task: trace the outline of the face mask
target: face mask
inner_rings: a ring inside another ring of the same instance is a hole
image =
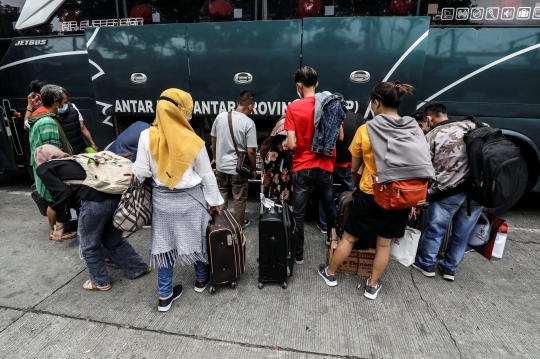
[[[187,118],[186,116],[186,119],[189,123],[191,121],[192,117]]]
[[[297,86],[296,88],[298,97],[301,99],[303,98],[303,97],[298,88]]]
[[[65,113],[66,112],[68,108],[68,104],[66,102],[62,108],[58,108],[58,113],[61,114]]]

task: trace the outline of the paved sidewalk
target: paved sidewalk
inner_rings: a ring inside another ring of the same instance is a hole
[[[114,287],[108,292],[87,292],[81,287],[87,276],[83,262],[79,259],[77,241],[58,243],[48,240],[46,219],[40,216],[29,195],[8,192],[0,186],[0,319],[0,358],[321,358],[540,358],[540,308],[540,274],[538,267],[540,253],[540,224],[537,220],[540,210],[528,208],[511,211],[507,216],[510,227],[509,241],[502,261],[489,262],[476,253],[468,253],[453,283],[442,280],[441,275],[429,278],[392,260],[383,279],[383,287],[376,301],[368,301],[356,286],[367,278],[338,275],[339,286],[329,288],[316,273],[316,266],[326,258],[324,238],[311,221],[307,227],[305,265],[296,267],[294,276],[285,290],[279,285],[268,284],[260,291],[257,286],[258,224],[258,202],[249,202],[247,217],[253,221],[245,232],[247,239],[247,273],[239,280],[237,289],[221,286],[215,295],[193,292],[194,274],[191,266],[176,269],[175,282],[185,285],[185,292],[167,313],[157,312],[156,271],[139,279],[128,281],[119,270],[109,269]],[[144,229],[129,239],[140,253],[147,255],[150,230]]]

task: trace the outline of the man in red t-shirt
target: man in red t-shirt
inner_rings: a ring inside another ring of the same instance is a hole
[[[295,258],[297,264],[303,264],[304,254],[304,221],[306,208],[311,192],[315,189],[323,206],[328,225],[332,230],[328,231],[328,239],[335,231],[335,213],[333,207],[333,171],[336,158],[335,148],[332,156],[327,156],[321,153],[312,152],[311,148],[315,129],[314,121],[315,103],[315,90],[318,84],[316,71],[312,67],[305,66],[295,72],[295,80],[298,94],[301,99],[290,104],[287,108],[284,128],[287,132],[288,148],[296,153],[293,158],[293,189],[294,193],[293,202],[294,215],[298,231],[298,238]]]

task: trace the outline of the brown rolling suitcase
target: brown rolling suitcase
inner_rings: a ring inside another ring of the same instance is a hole
[[[232,288],[236,287],[236,281],[239,276],[245,272],[245,238],[243,234],[242,229],[232,214],[227,210],[222,210],[220,214],[214,213],[207,230],[208,252],[210,271],[210,293],[215,293],[216,289],[216,285],[230,283]]]

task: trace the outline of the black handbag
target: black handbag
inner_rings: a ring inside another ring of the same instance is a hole
[[[232,112],[228,112],[228,120],[229,128],[235,149],[238,158],[237,160],[236,173],[243,175],[251,175],[251,165],[248,157],[246,152],[239,152],[238,149],[234,134],[232,122]]]

